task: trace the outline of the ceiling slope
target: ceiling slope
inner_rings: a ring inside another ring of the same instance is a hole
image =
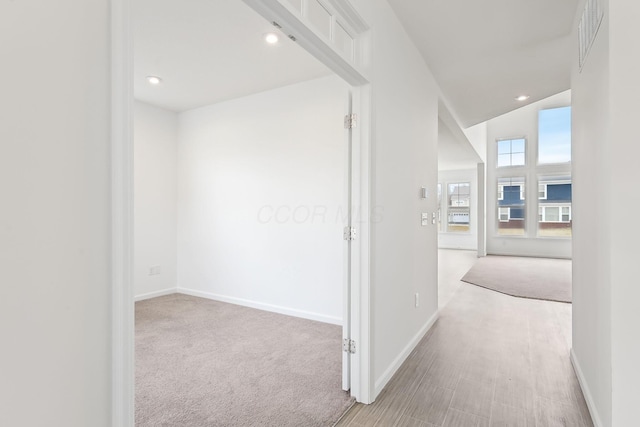
[[[570,78],[572,47],[571,30],[579,0],[487,0],[483,1],[439,0],[418,1],[414,0],[388,0],[426,61],[439,84],[447,103],[462,126],[466,128],[570,88]],[[521,94],[530,95],[529,99],[523,103],[514,99]]]

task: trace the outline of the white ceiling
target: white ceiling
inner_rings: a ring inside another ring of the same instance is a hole
[[[456,121],[465,128],[565,90],[570,86],[571,41],[569,35],[579,0],[487,0],[483,1],[437,0],[388,0],[392,6],[433,72],[442,90],[441,109],[450,120],[440,121],[439,144],[440,170],[476,167],[479,158],[459,129],[450,130]],[[331,74],[330,70],[281,33],[281,41],[275,46],[265,44],[263,35],[275,29],[240,0],[133,0],[135,50],[134,89],[136,99],[171,110],[179,112]],[[144,78],[148,75],[158,75],[164,80],[160,86],[150,86]],[[521,94],[532,95],[526,103],[515,102],[514,97]]]
[[[579,0],[486,0],[482,1],[440,0],[388,0],[425,59],[440,86],[449,108],[465,128],[498,116],[521,106],[550,96],[570,88],[570,73],[573,51],[570,35]],[[532,96],[526,103],[519,103],[513,99],[522,93]]]
[[[326,67],[282,34],[278,45],[266,45],[263,35],[276,29],[240,0],[133,0],[134,53],[134,95],[136,99],[171,110],[179,112],[331,74]],[[160,86],[150,86],[145,79],[149,75],[156,75],[164,79]]]

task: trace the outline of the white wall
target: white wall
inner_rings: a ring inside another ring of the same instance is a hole
[[[2,62],[0,85],[0,193],[2,197],[0,212],[0,335],[2,342],[0,357],[0,426],[110,426],[111,381],[110,204],[110,57],[109,2],[105,0],[88,2],[81,0],[0,1],[0,55]]]
[[[438,180],[442,185],[442,225],[443,229],[438,234],[438,248],[454,249],[478,250],[478,189],[477,185],[478,177],[478,169],[471,169],[439,171],[438,176]],[[461,183],[464,182],[469,182],[471,191],[470,210],[470,230],[466,233],[447,232],[447,198],[448,184],[453,183]]]
[[[610,244],[607,238],[609,209],[608,205],[609,159],[610,154],[604,142],[609,140],[609,63],[608,59],[609,33],[609,21],[607,13],[586,64],[580,74],[575,64],[572,79],[572,107],[573,209],[575,213],[573,225],[573,329],[572,350],[575,363],[581,373],[583,390],[597,427],[612,426],[611,394],[612,390],[611,329],[611,289],[609,275]]]
[[[339,324],[342,320],[344,227],[347,141],[343,123],[348,93],[346,85],[336,77],[328,77],[278,89],[182,113],[179,118],[180,127],[178,173],[178,283],[179,291]]]
[[[487,161],[487,122],[483,122],[463,130],[464,133],[482,161],[485,165]]]
[[[640,37],[640,29],[637,24],[640,19],[640,3],[619,0],[609,0],[610,24],[610,79],[611,135],[608,146],[612,178],[608,181],[610,218],[615,218],[618,211],[618,201],[624,200],[625,207],[632,212],[640,212],[640,194],[636,191],[627,191],[621,183],[629,182],[640,183],[640,171],[637,154],[638,122],[640,107],[637,100],[640,95],[640,59],[637,54],[628,54],[637,51],[637,41]],[[640,312],[638,308],[640,297],[637,263],[639,255],[640,229],[622,221],[609,222],[611,227],[610,238],[611,281],[612,285],[612,369],[613,399],[612,404],[613,426],[618,427],[638,424],[638,404],[640,400],[640,369],[638,365],[640,358]]]
[[[640,93],[640,87],[637,78],[640,68],[637,55],[628,55],[639,35],[637,21],[640,17],[640,5],[618,0],[601,1],[606,14],[596,40],[581,72],[574,66],[572,82],[574,97],[574,131],[580,144],[573,144],[576,157],[574,168],[577,207],[581,211],[574,238],[574,279],[573,358],[597,425],[609,427],[623,427],[637,424],[637,406],[640,401],[640,371],[637,364],[640,359],[640,345],[637,326],[640,322],[640,313],[637,308],[640,292],[637,285],[637,243],[640,239],[640,231],[626,222],[614,220],[619,210],[619,202],[623,199],[625,209],[635,213],[640,207],[640,195],[627,191],[621,183],[640,181],[635,145],[639,108],[635,99]]]
[[[420,187],[426,186],[431,195],[435,195],[437,187],[438,88],[428,68],[386,1],[382,0],[353,0],[353,4],[372,28],[373,47],[371,68],[367,70],[372,80],[373,102],[373,175],[372,208],[377,210],[372,226],[371,265],[373,368],[376,393],[380,391],[437,316],[437,231],[435,225],[420,226],[421,212],[437,212],[437,199],[433,196],[426,200],[420,200]],[[414,307],[414,293],[420,293],[420,307]]]
[[[527,177],[526,186],[526,195],[538,194],[537,178],[531,178],[536,176],[536,171],[542,171],[541,166],[536,169],[538,128],[538,112],[543,109],[562,107],[571,105],[571,92],[567,91],[526,106],[488,121],[487,126],[487,190],[486,195],[487,205],[487,253],[497,255],[539,256],[557,258],[571,258],[571,238],[535,238],[537,227],[537,207],[531,203],[532,198],[528,197],[526,216],[526,227],[530,237],[497,236],[497,192],[496,188],[497,172],[496,166],[497,152],[496,140],[500,139],[524,137],[527,139],[527,167],[513,168],[514,176],[523,176]],[[566,166],[548,165],[544,167],[545,174],[566,174]]]
[[[178,117],[176,113],[136,101],[134,120],[134,224],[134,292],[137,300],[175,292],[177,285],[177,161]],[[150,275],[150,267],[159,267],[159,274]]]

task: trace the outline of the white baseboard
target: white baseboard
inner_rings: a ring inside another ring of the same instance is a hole
[[[178,287],[177,292],[187,295],[204,298],[217,301],[234,304],[257,309],[286,315],[337,325],[342,326],[342,319],[317,313],[300,310],[286,307],[273,305],[260,302],[233,297],[226,296],[195,290]]]
[[[153,298],[163,296],[174,294],[178,292],[177,288],[171,288],[163,290],[162,290],[135,296],[134,299],[136,302]]]
[[[437,310],[436,312],[412,339],[381,376],[375,383],[374,397],[377,397],[389,381],[405,361],[418,344],[435,323],[440,313]]]
[[[577,377],[585,399],[595,427],[603,427],[603,424],[600,418],[594,401],[579,363],[575,354],[572,347],[570,351],[570,359]]]

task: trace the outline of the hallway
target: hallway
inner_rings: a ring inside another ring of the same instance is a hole
[[[569,357],[571,345],[571,304],[560,303],[512,297],[458,281],[475,260],[475,253],[467,251],[439,250],[440,318],[371,406],[356,404],[337,426],[412,426],[417,427],[528,426],[593,426]]]

